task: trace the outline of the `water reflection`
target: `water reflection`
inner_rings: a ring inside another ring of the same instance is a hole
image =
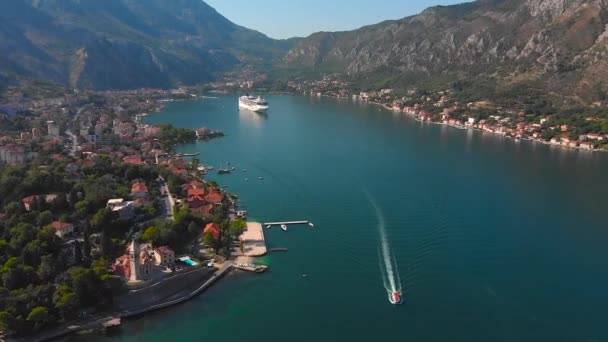
[[[268,118],[268,114],[266,113],[259,113],[244,109],[240,108],[242,109],[239,109],[239,116],[241,121],[247,123],[251,126],[256,127],[260,127],[263,122]]]

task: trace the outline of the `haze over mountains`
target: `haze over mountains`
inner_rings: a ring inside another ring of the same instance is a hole
[[[200,0],[119,0],[97,1],[67,0],[16,0],[0,2],[0,47],[4,53],[0,57],[0,70],[87,88],[169,87],[178,84],[194,84],[215,79],[223,73],[245,65],[253,65],[260,70],[287,77],[318,77],[322,72],[342,73],[353,79],[363,79],[380,84],[408,84],[418,82],[450,82],[463,79],[482,79],[500,87],[533,83],[547,92],[564,93],[582,99],[590,99],[604,90],[603,80],[608,76],[608,0],[484,0],[460,5],[430,8],[418,15],[365,27],[350,32],[316,33],[304,39],[273,40],[260,33],[235,25]]]

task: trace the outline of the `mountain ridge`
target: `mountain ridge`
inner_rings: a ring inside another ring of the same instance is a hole
[[[230,72],[244,68],[251,68],[277,79],[315,78],[328,73],[338,73],[360,87],[395,86],[405,87],[428,83],[439,86],[462,81],[481,84],[499,91],[532,84],[546,94],[555,94],[579,102],[589,102],[608,95],[608,30],[608,0],[480,0],[456,5],[431,7],[418,14],[365,26],[351,31],[317,32],[303,38],[276,40],[233,23],[201,0],[108,0],[103,2],[78,0],[17,0],[0,3],[0,48],[8,53],[0,55],[0,70],[53,81],[79,88],[110,89],[149,87],[165,88],[180,85],[191,85],[213,81]]]
[[[146,87],[169,87],[178,84],[193,84],[213,80],[222,73],[244,64],[263,65],[282,55],[293,43],[288,40],[274,40],[256,31],[250,30],[233,23],[201,0],[177,0],[173,1],[151,0],[111,0],[103,1],[57,0],[16,0],[0,3],[0,47],[9,53],[0,57],[0,68],[26,76],[47,79],[77,87],[102,89]]]
[[[605,55],[608,32],[608,2],[604,0],[486,0],[456,5],[431,7],[416,15],[364,27],[352,31],[314,34],[300,41],[286,55],[278,66],[288,74],[290,70],[315,70],[345,74],[355,79],[381,77],[394,78],[385,83],[409,84],[444,79],[454,80],[472,78],[482,75],[492,79],[502,86],[523,82],[541,82],[547,92],[560,90],[565,85],[576,88],[575,96],[588,100],[593,87],[603,83],[599,79],[607,75],[608,66],[600,56]]]

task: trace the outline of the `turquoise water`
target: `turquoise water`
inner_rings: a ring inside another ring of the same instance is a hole
[[[277,227],[265,231],[269,247],[288,247],[288,253],[271,253],[262,260],[272,267],[263,275],[233,273],[189,303],[127,322],[118,336],[98,338],[119,341],[368,341],[378,339],[400,341],[608,341],[607,309],[608,305],[608,199],[608,155],[572,152],[529,142],[516,142],[491,135],[420,123],[376,107],[329,99],[274,95],[268,97],[271,108],[267,116],[238,111],[236,96],[171,103],[163,112],[147,117],[149,123],[171,123],[179,127],[221,129],[227,137],[181,147],[179,152],[201,152],[202,163],[220,167],[228,162],[239,169],[228,175],[208,177],[229,186],[252,216],[260,221],[311,220],[316,227],[292,226],[286,234]],[[381,278],[378,222],[383,219],[403,285],[405,303],[397,306],[389,304]]]

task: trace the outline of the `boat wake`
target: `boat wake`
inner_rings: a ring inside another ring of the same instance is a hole
[[[400,304],[402,301],[402,294],[401,281],[397,266],[396,259],[392,253],[385,226],[385,221],[383,213],[371,195],[366,192],[368,198],[376,213],[378,229],[380,237],[380,245],[378,249],[379,259],[379,267],[381,271],[384,288],[387,292],[389,301],[393,304]]]

